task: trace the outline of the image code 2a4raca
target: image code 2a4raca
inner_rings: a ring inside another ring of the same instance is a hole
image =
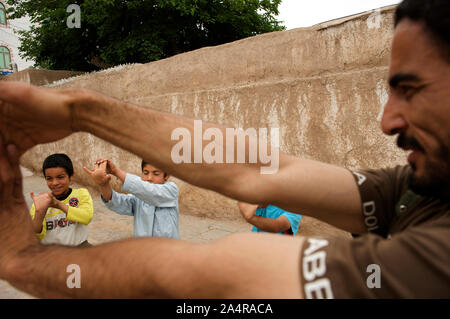
[[[226,314],[235,313],[255,313],[262,314],[273,313],[272,309],[270,304],[249,304],[243,303],[245,304],[234,304],[236,305],[231,304],[227,305],[228,304],[221,304],[221,313],[228,313]]]
[[[220,304],[220,308],[214,308],[210,306],[192,306],[184,304],[177,307],[177,314],[202,314],[205,316],[207,316],[209,312],[216,312],[224,314],[232,314],[236,313],[240,314],[249,313],[262,314],[273,313],[272,308],[270,304]]]

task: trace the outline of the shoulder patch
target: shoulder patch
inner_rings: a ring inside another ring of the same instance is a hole
[[[72,207],[78,207],[78,202],[79,204],[78,198],[74,197],[69,200],[69,205]]]

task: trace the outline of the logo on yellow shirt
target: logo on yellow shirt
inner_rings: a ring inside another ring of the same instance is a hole
[[[79,204],[78,198],[71,198],[69,201],[69,205],[72,207],[78,207],[78,202]]]

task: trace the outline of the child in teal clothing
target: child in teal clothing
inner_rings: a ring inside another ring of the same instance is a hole
[[[288,212],[278,207],[272,205],[262,206],[255,205],[239,202],[238,205],[241,213],[246,220],[248,222],[253,225],[252,232],[268,232],[292,235],[295,236],[298,230],[302,215]]]

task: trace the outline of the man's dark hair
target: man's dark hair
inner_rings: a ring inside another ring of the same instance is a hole
[[[43,173],[45,177],[45,170],[49,168],[61,167],[64,168],[70,178],[73,175],[74,171],[72,162],[69,157],[65,154],[60,153],[58,154],[53,154],[49,156],[44,160],[43,165]]]
[[[152,165],[151,163],[146,161],[143,159],[141,163],[141,171],[143,171],[144,167],[144,166],[148,164],[148,165]],[[167,175],[166,171],[165,173],[164,171],[164,177],[168,176]]]
[[[408,18],[414,21],[422,22],[425,24],[427,31],[435,42],[446,60],[450,63],[450,0],[405,0],[398,5],[395,15],[395,27],[399,24],[402,19]]]

